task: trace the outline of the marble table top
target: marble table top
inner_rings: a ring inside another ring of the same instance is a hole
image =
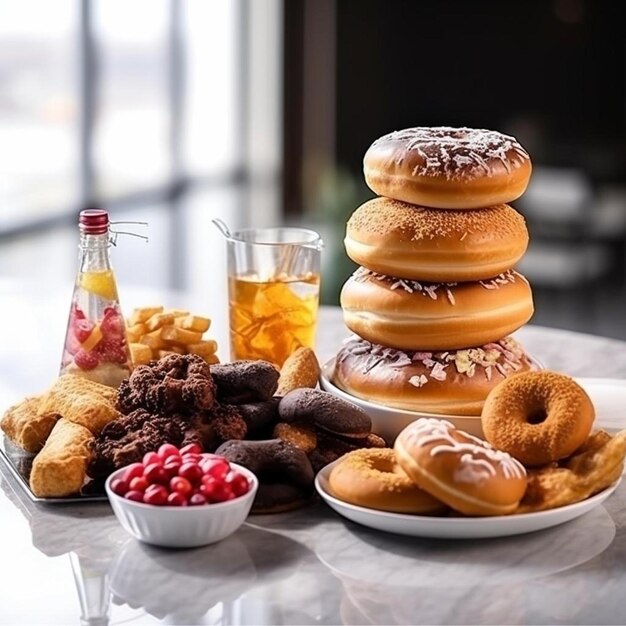
[[[239,531],[219,544],[192,550],[166,550],[143,545],[124,532],[106,503],[61,506],[37,505],[30,501],[0,462],[0,624],[152,624],[566,624],[625,624],[624,591],[626,584],[626,483],[602,506],[565,525],[526,535],[491,540],[455,541],[416,539],[380,533],[346,521],[319,501],[297,512],[273,516],[251,516]],[[626,342],[530,326],[517,333],[519,338],[544,365],[576,376],[626,378]],[[32,363],[33,353],[28,347],[8,361],[6,349],[0,359],[0,399],[4,402],[38,384],[55,368],[56,350],[39,356],[44,362]],[[320,358],[329,358],[346,335],[337,309],[322,309],[318,341]],[[14,345],[18,340],[7,330],[0,331],[0,343]]]

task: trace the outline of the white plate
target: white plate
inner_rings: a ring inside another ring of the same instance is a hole
[[[372,402],[356,397],[340,389],[330,381],[334,358],[323,364],[320,380],[321,388],[362,408],[372,418],[372,430],[391,443],[405,426],[422,417],[445,419],[451,422],[458,428],[476,436],[483,438],[480,416],[439,415],[395,408]],[[626,429],[626,380],[599,378],[576,378],[575,380],[585,389],[594,404],[596,415],[595,426],[612,431]]]
[[[320,379],[320,387],[324,390],[333,394],[362,408],[372,419],[372,431],[385,439],[388,443],[392,443],[403,428],[417,419],[424,417],[430,418],[434,417],[450,421],[458,428],[479,437],[483,437],[480,416],[458,416],[426,413],[395,408],[361,399],[346,392],[334,385],[331,381],[331,375],[334,358],[323,364]]]
[[[322,498],[338,513],[356,523],[375,529],[398,534],[420,537],[456,539],[471,539],[501,537],[527,533],[552,527],[573,520],[598,506],[615,491],[621,479],[603,491],[581,502],[546,511],[516,515],[473,518],[467,517],[447,517],[425,516],[391,513],[349,504],[338,499],[330,494],[328,479],[331,469],[340,461],[336,461],[320,471],[315,478],[315,487]]]

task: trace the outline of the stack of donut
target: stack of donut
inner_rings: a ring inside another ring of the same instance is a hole
[[[438,414],[479,415],[489,390],[511,374],[535,369],[532,360],[510,335],[528,321],[533,313],[532,293],[527,279],[512,268],[528,248],[528,234],[523,217],[507,204],[523,194],[532,171],[529,155],[514,138],[489,130],[417,127],[394,132],[375,141],[364,157],[365,181],[378,196],[359,207],[348,221],[345,245],[348,256],[360,266],[342,288],[341,301],[345,324],[355,334],[338,353],[332,378],[337,386],[356,397],[402,409]]]

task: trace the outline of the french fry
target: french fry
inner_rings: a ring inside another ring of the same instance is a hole
[[[173,323],[175,318],[171,313],[164,312],[155,314],[148,319],[145,323],[146,328],[150,332],[163,328]]]
[[[132,342],[134,343],[129,343],[129,347],[132,361],[134,365],[139,365],[148,363],[153,358],[153,354],[151,349],[148,345]]]
[[[217,342],[211,339],[203,340],[203,333],[210,328],[211,322],[209,318],[191,314],[188,310],[180,309],[166,309],[154,306],[135,309],[131,317],[127,319],[127,334],[133,362],[137,365],[146,363],[153,359],[159,359],[170,354],[197,354],[210,364],[220,363],[216,353],[218,348]]]
[[[135,308],[129,320],[129,326],[145,322],[151,317],[156,314],[163,312],[163,306],[156,306],[150,307]]]
[[[211,319],[193,315],[189,315],[184,317],[180,317],[175,320],[175,326],[176,326],[182,329],[203,333],[209,329],[211,323]]]
[[[187,347],[188,352],[192,354],[197,354],[205,358],[215,354],[217,350],[217,342],[214,340],[206,340],[198,343],[188,344]]]
[[[173,326],[167,326],[162,329],[161,334],[162,339],[174,343],[186,345],[194,343],[199,343],[202,339],[202,333],[186,330]]]
[[[138,343],[143,335],[145,335],[147,331],[145,324],[141,323],[136,323],[138,324],[131,325],[127,327],[127,338],[129,343]]]
[[[168,344],[163,340],[162,336],[162,328],[157,330],[146,334],[141,338],[140,343],[144,344],[150,347],[153,351],[167,348]]]

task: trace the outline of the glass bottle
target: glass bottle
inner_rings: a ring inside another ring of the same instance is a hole
[[[109,258],[110,238],[108,213],[100,209],[88,209],[81,211],[79,219],[80,240],[79,270],[77,274],[71,304],[61,365],[60,373],[79,375],[112,387],[118,387],[122,380],[130,375],[131,364],[124,319],[120,307],[115,277]]]

